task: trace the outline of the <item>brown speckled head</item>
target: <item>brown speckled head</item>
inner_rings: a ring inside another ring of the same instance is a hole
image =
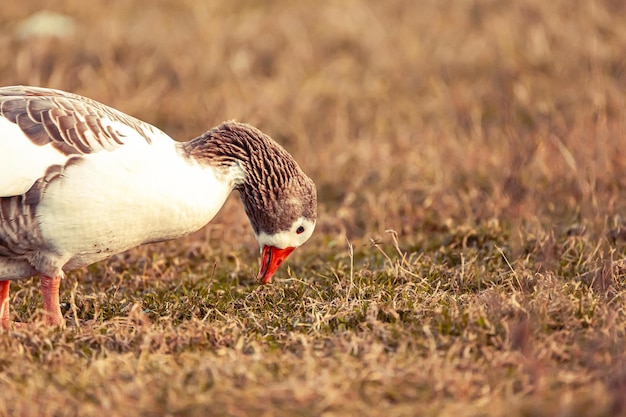
[[[196,160],[227,169],[235,165],[240,166],[244,173],[243,179],[234,186],[240,193],[244,207],[263,253],[261,281],[266,283],[273,273],[288,254],[285,250],[289,248],[288,252],[304,243],[311,235],[315,225],[317,213],[317,198],[315,186],[312,180],[305,175],[291,155],[271,138],[252,126],[235,122],[226,122],[183,146],[183,150]]]

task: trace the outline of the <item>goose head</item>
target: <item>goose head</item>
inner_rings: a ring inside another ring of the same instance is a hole
[[[277,189],[272,193],[263,206],[258,206],[250,202],[243,193],[241,194],[245,209],[249,218],[261,251],[260,269],[257,279],[262,284],[267,284],[276,271],[293,250],[305,243],[311,236],[315,228],[316,216],[316,190],[312,181],[301,172],[295,176],[288,179],[285,183],[279,184]]]
[[[262,284],[268,283],[276,271],[293,250],[306,242],[311,236],[315,227],[317,212],[317,195],[314,183],[300,168],[291,155],[275,141],[254,127],[246,124],[231,121],[224,123],[185,145],[186,152],[197,159],[206,161],[209,165],[223,168],[227,172],[237,172],[233,186],[238,192],[261,250],[260,268],[257,280]]]
[[[238,188],[245,211],[248,217],[261,251],[260,268],[257,279],[260,284],[267,284],[276,271],[293,250],[305,243],[312,235],[315,227],[317,212],[317,194],[313,181],[303,173],[293,158],[277,144],[271,141],[272,152],[263,156],[262,153],[254,154],[255,167],[254,173],[248,172],[246,181]]]

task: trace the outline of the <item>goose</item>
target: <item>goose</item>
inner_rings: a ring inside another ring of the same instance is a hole
[[[229,120],[187,142],[177,142],[158,128],[91,99],[59,90],[26,86],[0,87],[0,323],[5,329],[11,325],[9,314],[9,285],[13,281],[39,275],[43,299],[43,318],[48,325],[64,326],[59,303],[59,286],[65,272],[86,266],[142,244],[179,238],[200,229],[212,220],[233,190],[237,190],[260,248],[259,283],[266,284],[290,253],[310,238],[315,227],[317,212],[317,197],[315,185],[286,150],[264,133],[250,125]]]

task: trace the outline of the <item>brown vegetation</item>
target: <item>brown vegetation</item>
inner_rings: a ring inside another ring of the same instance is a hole
[[[254,124],[282,143],[317,183],[320,199],[318,228],[312,240],[293,254],[272,285],[259,288],[254,281],[258,250],[235,195],[210,226],[182,241],[145,246],[68,275],[61,296],[67,305],[67,330],[29,326],[0,334],[0,415],[27,416],[227,415],[372,416],[608,416],[626,413],[625,309],[626,169],[625,93],[626,89],[626,3],[620,1],[468,0],[295,2],[286,0],[221,2],[187,0],[125,1],[51,1],[45,7],[71,17],[76,25],[72,36],[20,36],[20,22],[41,9],[41,1],[27,0],[0,4],[0,83],[54,87],[89,96],[156,125],[184,141],[229,118]],[[18,320],[27,321],[41,302],[36,281],[13,284],[12,305]]]

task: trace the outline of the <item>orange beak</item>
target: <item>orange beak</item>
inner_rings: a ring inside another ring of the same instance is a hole
[[[296,247],[288,247],[284,249],[279,249],[272,246],[264,246],[262,250],[260,270],[257,279],[260,284],[267,284],[275,272],[294,249]]]

